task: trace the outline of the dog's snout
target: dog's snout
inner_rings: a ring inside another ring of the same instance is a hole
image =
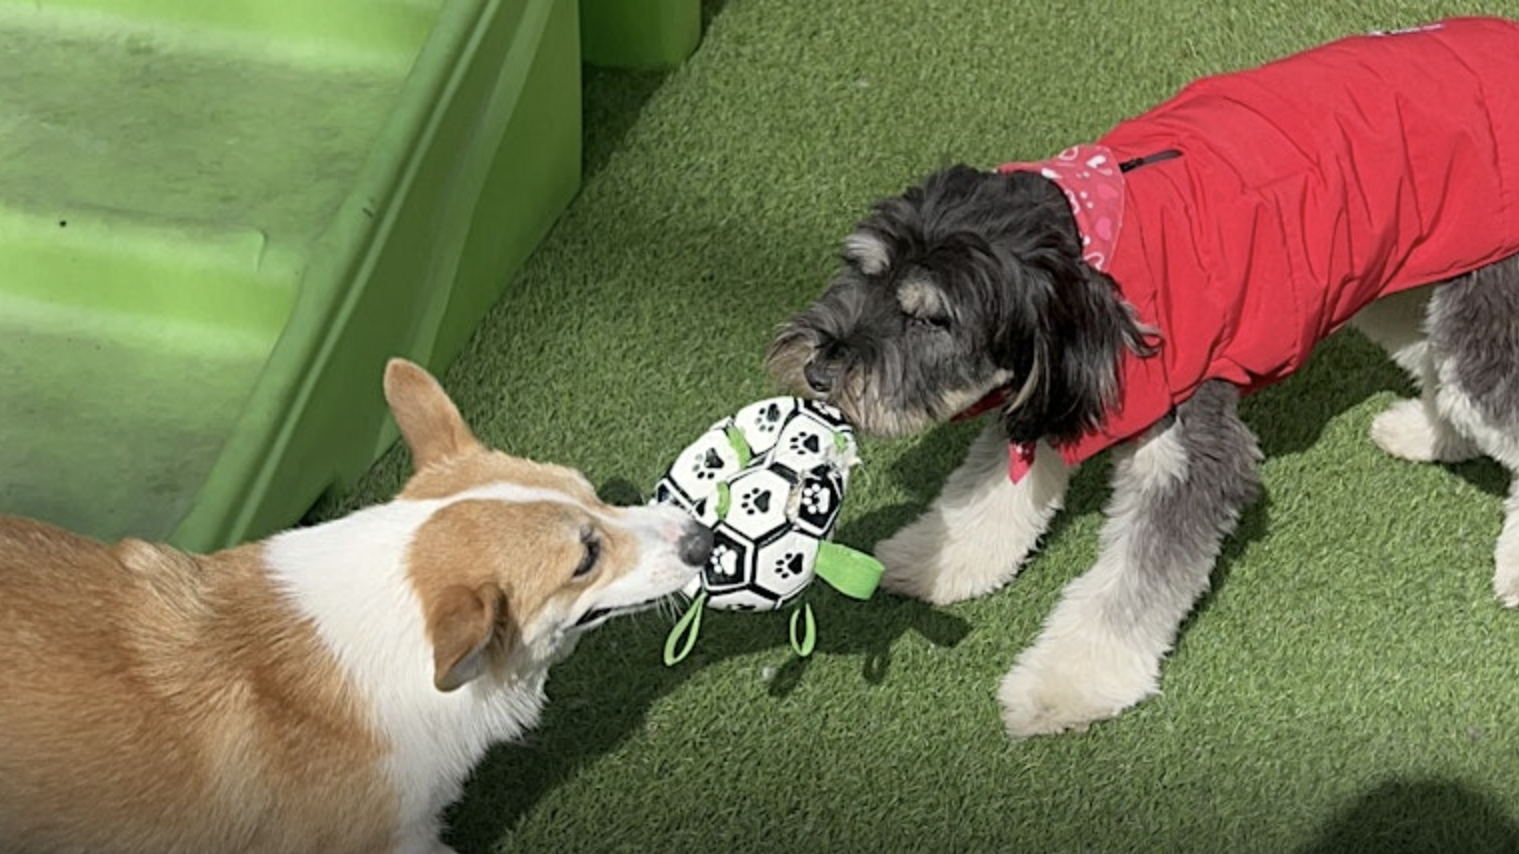
[[[833,391],[833,377],[832,372],[815,360],[807,363],[803,370],[803,376],[811,390],[819,394],[825,395]]]
[[[677,544],[677,551],[680,558],[684,563],[693,566],[702,566],[706,564],[711,554],[714,543],[714,537],[712,531],[704,525],[692,524],[681,537]]]

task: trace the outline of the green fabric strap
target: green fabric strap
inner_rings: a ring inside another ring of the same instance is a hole
[[[735,425],[730,425],[724,429],[724,435],[737,456],[740,469],[747,468],[752,460],[752,450],[743,435],[741,430]]]
[[[840,592],[853,598],[864,600],[870,598],[876,590],[884,570],[882,564],[870,555],[830,541],[822,541],[816,559],[816,574]]]
[[[790,622],[790,639],[793,650],[801,657],[806,657],[810,655],[815,647],[816,635],[816,625],[814,616],[809,603],[804,603],[801,608],[793,610]],[[802,637],[798,637],[798,627],[799,617],[803,625]]]
[[[700,628],[701,618],[707,599],[707,591],[702,591],[692,601],[686,612],[673,627],[666,641],[664,651],[664,662],[666,666],[672,666],[685,658],[693,648]],[[684,643],[680,642],[684,634]]]

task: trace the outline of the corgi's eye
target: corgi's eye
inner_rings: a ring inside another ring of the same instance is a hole
[[[582,577],[593,571],[596,567],[601,554],[601,544],[594,532],[588,530],[582,534],[581,540],[582,544],[582,557],[574,572],[574,577]]]

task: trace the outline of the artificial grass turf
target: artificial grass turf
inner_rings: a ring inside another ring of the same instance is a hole
[[[1247,514],[1164,670],[1164,694],[1085,734],[1009,743],[993,696],[999,678],[1034,636],[1062,587],[1093,561],[1107,464],[1095,461],[1075,477],[1066,512],[1017,581],[994,596],[940,608],[882,595],[863,605],[815,587],[820,644],[805,663],[788,650],[784,615],[709,614],[694,654],[674,669],[658,660],[668,618],[642,614],[599,628],[553,676],[545,723],[528,743],[495,750],[452,815],[451,842],[461,851],[733,852],[1020,851],[1519,852],[1519,615],[1498,608],[1488,585],[1506,478],[1491,462],[1424,468],[1386,458],[1365,439],[1371,418],[1410,385],[1370,344],[1350,331],[1330,339],[1299,376],[1247,400],[1242,409],[1266,449],[1265,499]],[[760,355],[776,325],[818,293],[833,267],[837,242],[871,202],[945,163],[1033,159],[1094,135],[1200,75],[1252,64],[1341,35],[1464,13],[1519,14],[1519,2],[1084,2],[969,0],[734,0],[708,4],[705,42],[688,64],[667,75],[588,71],[586,187],[443,380],[482,438],[511,452],[579,466],[610,500],[640,501],[678,450],[715,419],[776,390],[761,372]],[[838,539],[865,548],[922,510],[961,455],[976,427],[954,424],[913,441],[866,441]],[[395,450],[328,513],[388,496],[403,479],[407,456]]]

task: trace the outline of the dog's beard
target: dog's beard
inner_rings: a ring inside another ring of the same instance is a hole
[[[961,413],[1013,379],[1012,373],[986,364],[962,365],[929,364],[902,350],[902,342],[894,338],[875,338],[868,353],[858,349],[843,351],[829,343],[828,334],[803,315],[780,332],[766,357],[767,370],[777,381],[800,396],[823,400],[838,408],[845,418],[863,432],[883,438],[902,438],[920,433]],[[835,380],[827,393],[814,389],[806,374],[808,368],[831,355]],[[1017,402],[1026,400],[1037,377],[1029,375]]]

